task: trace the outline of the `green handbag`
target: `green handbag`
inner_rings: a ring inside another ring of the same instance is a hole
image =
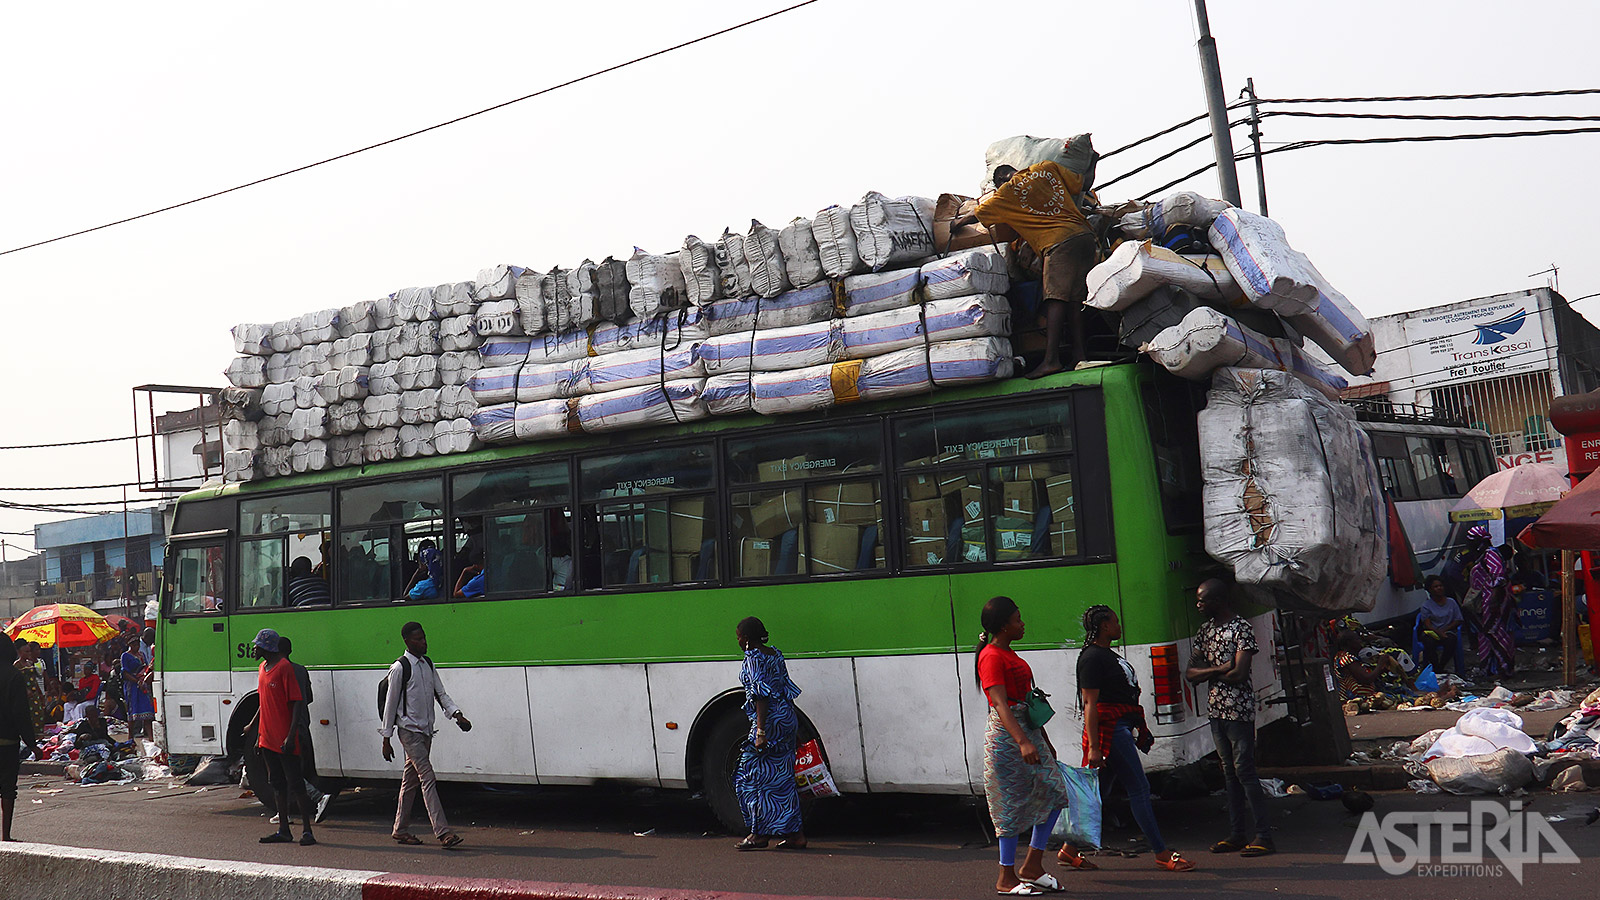
[[[1026,708],[1025,713],[1029,724],[1036,729],[1042,729],[1049,720],[1055,715],[1055,711],[1048,700],[1049,695],[1036,687],[1029,692],[1024,701]]]

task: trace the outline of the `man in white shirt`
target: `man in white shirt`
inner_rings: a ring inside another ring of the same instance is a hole
[[[390,667],[381,729],[383,758],[389,762],[395,755],[389,738],[397,733],[406,758],[392,838],[403,844],[413,845],[422,843],[409,829],[412,809],[419,789],[434,833],[444,848],[451,849],[462,843],[462,838],[450,830],[437,791],[436,777],[430,760],[435,718],[433,706],[436,701],[464,732],[470,730],[471,724],[444,689],[435,668],[427,656],[428,645],[423,627],[418,622],[407,622],[400,631],[408,651]]]

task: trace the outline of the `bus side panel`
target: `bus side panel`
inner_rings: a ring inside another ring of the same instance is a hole
[[[817,729],[823,745],[831,773],[841,790],[867,790],[866,771],[864,767],[861,717],[858,713],[857,671],[853,660],[846,658],[792,659],[787,663],[792,679],[803,691],[795,704]]]
[[[727,691],[739,689],[740,662],[734,661],[683,663],[653,663],[646,666],[658,769],[662,786],[672,788],[688,788],[687,772],[693,761],[688,756],[688,743],[692,729],[705,707],[715,698]],[[796,661],[790,660],[790,668],[793,675]],[[811,697],[803,696],[800,702],[803,706]],[[675,723],[678,727],[670,730],[666,723]],[[802,686],[809,696],[809,683]]]
[[[866,772],[873,789],[943,793],[967,793],[970,778],[964,752],[961,713],[961,690],[955,653],[908,656],[859,657],[855,660],[856,686],[860,701]]]
[[[527,668],[526,694],[518,698],[530,711],[532,725],[531,744],[537,747],[539,783],[586,783],[608,778],[659,784],[649,690],[645,665],[542,666]],[[487,688],[479,696],[494,696]]]

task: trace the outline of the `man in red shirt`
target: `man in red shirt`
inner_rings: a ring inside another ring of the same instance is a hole
[[[304,828],[300,845],[314,845],[311,805],[304,789],[304,774],[300,755],[297,722],[304,699],[294,668],[281,653],[279,635],[271,629],[262,629],[253,641],[258,656],[262,659],[258,672],[258,744],[276,800],[280,823],[277,832],[260,839],[262,843],[292,843],[288,800],[292,794],[302,815]]]

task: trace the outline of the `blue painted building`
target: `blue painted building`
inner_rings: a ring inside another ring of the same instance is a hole
[[[74,602],[100,610],[140,617],[146,603],[155,595],[156,573],[162,565],[165,536],[163,508],[158,506],[37,524],[34,529],[34,547],[43,554],[44,602]]]

